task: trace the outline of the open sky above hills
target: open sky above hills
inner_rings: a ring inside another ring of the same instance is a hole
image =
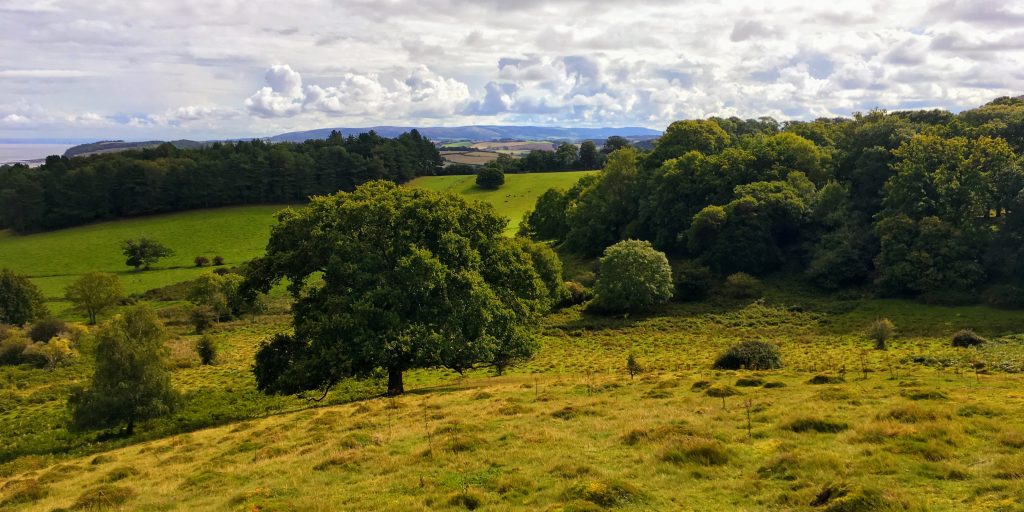
[[[120,2],[101,0],[0,0],[0,137],[216,138],[268,134],[327,126],[501,124],[664,127],[671,120],[715,115],[806,119],[880,107],[890,109],[939,107],[957,111],[1024,90],[1024,71],[1007,63],[1024,61],[1024,12],[1019,2],[984,0],[900,0],[812,3],[793,1],[721,4],[708,1],[623,3],[600,0],[545,1],[343,0]]]

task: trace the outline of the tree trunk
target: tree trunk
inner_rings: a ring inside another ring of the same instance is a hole
[[[390,396],[396,396],[404,393],[403,376],[402,370],[397,368],[388,368],[388,387],[387,394]]]

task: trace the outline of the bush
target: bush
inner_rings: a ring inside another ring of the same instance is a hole
[[[215,361],[217,353],[216,347],[211,337],[209,336],[202,336],[196,343],[196,351],[203,365],[212,365]]]
[[[25,276],[5,268],[0,270],[0,324],[11,324],[20,326],[37,318],[45,317],[47,313],[44,301],[44,297],[40,289]]]
[[[40,368],[54,369],[60,366],[75,356],[75,352],[71,348],[68,340],[60,337],[55,337],[46,343],[37,342],[26,346],[23,351],[20,358],[22,363],[26,363],[31,364]]]
[[[673,279],[676,299],[683,301],[699,300],[704,298],[715,283],[715,277],[710,268],[693,261],[683,260],[672,265]]]
[[[29,337],[35,342],[46,342],[62,333],[66,330],[66,324],[61,320],[54,318],[47,318],[38,321],[32,325],[29,331]]]
[[[715,360],[714,367],[718,369],[739,370],[737,369],[760,370],[778,369],[782,367],[781,355],[778,348],[775,344],[762,341],[745,341],[731,346]]]
[[[196,267],[203,267],[209,264],[210,260],[207,258],[203,256],[196,256],[194,259],[194,263]]]
[[[216,255],[212,260],[212,264],[215,266],[221,266],[225,264],[225,261],[223,257],[219,255]]]
[[[501,187],[505,181],[505,175],[501,170],[493,168],[485,168],[476,175],[476,184],[479,188],[491,190],[495,190]]]
[[[1024,288],[1013,285],[996,285],[989,288],[983,293],[982,297],[985,303],[992,307],[1004,309],[1019,309],[1024,308]]]
[[[192,308],[189,316],[189,320],[197,334],[201,334],[210,328],[216,319],[216,314],[211,306],[203,305],[197,305]]]
[[[638,363],[633,354],[629,354],[627,358],[627,362],[626,367],[631,379],[644,371],[643,367]]]
[[[876,349],[883,350],[887,349],[887,343],[895,334],[895,325],[887,318],[879,318],[868,328],[868,335],[875,343]]]
[[[952,339],[952,346],[964,348],[980,346],[986,342],[987,340],[969,329],[965,329],[957,332]]]
[[[750,299],[760,297],[763,293],[763,285],[761,281],[755,277],[743,272],[739,272],[730,275],[726,278],[724,292],[726,296],[736,299]]]
[[[28,340],[18,337],[11,337],[0,342],[0,365],[15,365],[22,363],[22,354],[29,344]]]
[[[575,281],[567,281],[565,284],[565,288],[566,294],[561,306],[566,307],[581,304],[591,299],[593,295],[590,289]]]
[[[672,273],[665,254],[654,249],[650,242],[637,240],[624,240],[607,248],[600,260],[600,274],[595,287],[595,298],[592,304],[599,310],[614,312],[632,311],[667,302],[672,296]]]

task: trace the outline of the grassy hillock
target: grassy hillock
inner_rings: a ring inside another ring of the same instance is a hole
[[[222,363],[209,367],[181,363],[173,382],[189,396],[186,412],[139,427],[140,439],[82,443],[65,455],[23,456],[0,466],[0,500],[13,511],[81,507],[107,499],[120,509],[457,510],[1013,510],[1024,496],[1024,418],[1015,412],[1024,406],[1024,346],[1017,335],[1024,313],[998,312],[980,307],[936,307],[901,301],[853,300],[793,293],[774,283],[762,300],[716,300],[694,304],[671,304],[647,315],[615,318],[592,316],[574,307],[546,318],[542,348],[535,359],[502,377],[474,371],[463,377],[437,369],[410,372],[406,396],[342,403],[379,392],[383,383],[371,381],[332,392],[323,406],[295,398],[259,397],[247,372],[255,343],[270,332],[287,328],[287,315],[221,325],[215,335],[222,349]],[[61,438],[62,395],[52,390],[82,376],[83,368],[62,370],[27,380],[4,379],[1,431],[13,434],[52,423],[51,437]],[[713,371],[710,364],[730,343],[757,338],[779,344],[784,365],[780,371]],[[886,350],[876,350],[863,332],[881,310],[886,311],[899,331]],[[231,424],[143,442],[154,429],[168,432],[197,413]],[[982,348],[952,348],[951,334],[966,326],[991,339]],[[626,356],[632,353],[646,370],[634,380],[625,371]],[[190,335],[179,329],[171,347],[188,346]]]
[[[582,177],[597,171],[577,171],[570,172],[515,174],[506,174],[504,186],[496,190],[487,190],[476,187],[474,175],[453,176],[420,177],[410,182],[410,186],[423,188],[431,190],[457,193],[469,199],[486,201],[494,206],[500,214],[509,218],[510,222],[506,230],[506,234],[515,234],[518,230],[519,224],[524,214],[535,206],[537,197],[550,188],[569,188]]]

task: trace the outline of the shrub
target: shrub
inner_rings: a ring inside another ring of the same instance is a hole
[[[565,284],[565,297],[561,305],[565,307],[581,304],[591,299],[592,297],[592,291],[580,283],[575,281],[567,281]]]
[[[207,258],[203,256],[196,256],[194,259],[194,263],[196,267],[203,267],[209,264],[210,260]]]
[[[197,334],[201,334],[210,328],[216,319],[216,314],[211,306],[203,305],[198,305],[193,307],[189,315],[189,320]]]
[[[209,336],[202,336],[196,343],[196,351],[203,365],[212,365],[215,361],[217,353],[216,347],[211,337]]]
[[[806,382],[813,385],[830,384],[837,384],[845,382],[842,377],[829,375],[823,375],[819,374],[814,376]]]
[[[29,343],[27,340],[17,337],[12,337],[0,342],[0,365],[15,365],[21,363],[24,350],[28,347]]]
[[[212,260],[212,264],[215,266],[221,266],[225,264],[225,261],[223,257],[219,255],[215,255]]]
[[[650,242],[637,240],[624,240],[607,248],[600,260],[600,274],[595,287],[595,298],[593,304],[600,310],[612,312],[632,311],[667,302],[672,296],[672,273],[665,254],[654,249]]]
[[[693,463],[703,466],[714,466],[727,464],[729,460],[729,452],[722,444],[708,439],[693,438],[673,444],[665,448],[660,457],[663,461],[676,464]]]
[[[781,354],[776,344],[760,341],[745,341],[731,346],[717,358],[713,368],[733,370],[743,369],[754,370],[768,370],[782,368]]]
[[[1,342],[13,336],[16,330],[11,326],[4,324],[0,323],[0,342]]]
[[[637,375],[643,372],[643,368],[636,360],[634,354],[629,354],[627,360],[626,367],[631,379]]]
[[[987,340],[969,329],[966,329],[956,332],[952,339],[952,346],[964,348],[980,346],[986,342]]]
[[[746,273],[738,272],[728,276],[725,282],[724,291],[725,295],[735,299],[750,299],[760,297],[763,293],[763,284],[759,279]]]
[[[997,285],[987,288],[982,296],[985,303],[992,307],[1004,309],[1019,309],[1024,308],[1024,288],[1014,285],[1005,284],[1007,285]]]
[[[613,480],[607,481],[576,482],[565,491],[564,495],[565,499],[586,501],[602,507],[609,508],[642,501],[644,496],[640,489],[627,482]]]
[[[871,324],[868,330],[868,337],[874,341],[876,349],[883,350],[887,349],[887,343],[895,334],[895,326],[892,321],[887,318],[880,318]]]
[[[806,432],[829,433],[836,433],[844,431],[849,428],[847,423],[821,418],[815,418],[807,417],[796,419],[788,423],[785,428],[794,432],[801,433]]]
[[[672,266],[675,294],[677,300],[686,301],[699,300],[704,298],[715,283],[715,277],[710,268],[690,260],[677,261]]]
[[[29,331],[29,337],[35,342],[46,342],[62,333],[66,330],[66,326],[64,322],[55,318],[47,318],[38,321],[32,325]]]
[[[69,341],[63,338],[55,337],[46,343],[33,343],[25,347],[20,357],[21,362],[31,364],[40,368],[54,369],[58,367],[75,356],[75,351],[71,349]]]
[[[491,190],[495,190],[499,188],[505,183],[505,173],[498,169],[486,167],[477,174],[475,182],[478,188]]]
[[[738,387],[756,387],[764,385],[766,383],[763,379],[755,377],[749,377],[745,378],[740,378],[736,381],[735,385]]]

